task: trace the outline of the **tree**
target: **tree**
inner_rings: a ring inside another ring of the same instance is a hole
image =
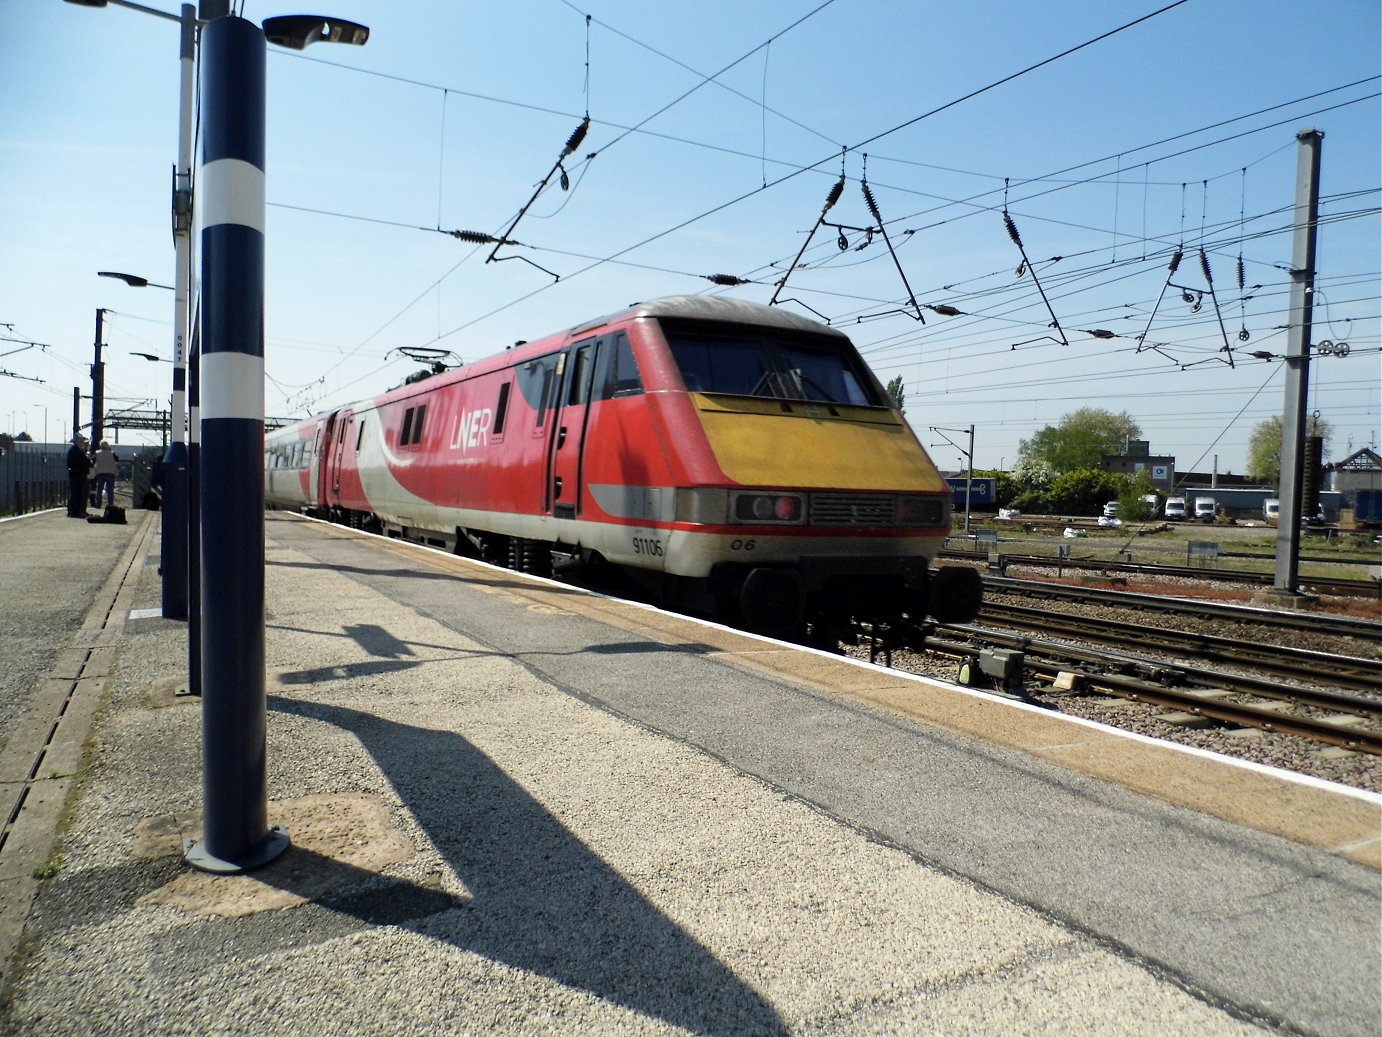
[[[1126,476],[1116,475],[1097,468],[1085,468],[1063,473],[1056,478],[1047,495],[1050,504],[1056,513],[1072,515],[1097,514],[1105,502],[1118,497],[1127,480]]]
[[[1044,461],[1019,458],[1013,467],[1012,476],[1013,493],[1008,499],[1008,504],[1024,512],[1041,513],[1048,509],[1047,494],[1056,477],[1054,470]]]
[[[1156,509],[1154,504],[1145,499],[1150,496],[1154,502],[1157,499],[1153,482],[1149,471],[1145,467],[1129,477],[1123,477],[1124,485],[1118,496],[1120,508],[1119,517],[1125,521],[1142,522],[1155,517]]]
[[[1082,408],[1065,416],[1058,426],[1046,426],[1029,440],[1021,440],[1018,451],[1019,461],[1044,462],[1058,473],[1100,468],[1105,456],[1123,453],[1128,439],[1139,438],[1141,429],[1127,412],[1116,414],[1096,408]]]
[[[899,375],[890,380],[887,384],[886,389],[887,393],[893,398],[901,412],[905,414],[905,396],[903,378]]]
[[[1282,421],[1280,417],[1272,417],[1261,422],[1253,428],[1248,446],[1247,471],[1250,479],[1276,487],[1280,479],[1282,435]],[[1312,414],[1307,418],[1306,435],[1319,437],[1327,442],[1332,434],[1332,429],[1328,422]]]

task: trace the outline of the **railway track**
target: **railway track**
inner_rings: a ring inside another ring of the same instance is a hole
[[[1051,583],[1043,581],[985,575],[983,580],[987,589],[1034,598],[1104,604],[1130,609],[1230,621],[1244,625],[1303,631],[1334,636],[1350,637],[1382,643],[1382,622],[1318,613],[1290,612],[1199,600]]]
[[[1164,629],[1100,617],[1093,618],[1010,604],[986,603],[979,617],[1010,629],[1035,631],[1113,647],[1135,646],[1141,649],[1178,654],[1208,662],[1248,668],[1277,677],[1352,689],[1382,698],[1382,665],[1373,660],[1289,646],[1264,644],[1256,640],[1237,639],[1193,631]]]
[[[942,655],[958,661],[960,683],[991,684],[996,690],[1031,699],[1026,688],[1038,684],[1046,694],[1058,689],[1064,695],[1099,693],[1173,710],[1187,720],[1197,718],[1240,727],[1288,734],[1369,754],[1382,756],[1382,698],[1327,689],[1286,684],[1281,680],[1032,637],[1020,633],[968,624],[943,627],[907,639],[907,647],[914,651]],[[983,676],[980,659],[995,648],[1021,653],[1021,673],[1017,680]]]
[[[1002,553],[999,564],[1004,569],[1010,566],[1040,567],[1057,570],[1094,571],[1146,577],[1166,577],[1204,580],[1253,586],[1273,586],[1274,574],[1233,569],[1140,563],[1107,559],[1060,559],[1045,555],[1025,555]],[[1382,597],[1382,581],[1375,579],[1350,579],[1338,577],[1301,577],[1298,582],[1302,588],[1321,594],[1352,597]],[[942,557],[975,561],[987,561],[988,556],[976,552],[947,549],[941,552]]]

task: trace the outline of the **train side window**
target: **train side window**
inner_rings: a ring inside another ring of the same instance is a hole
[[[498,400],[496,404],[491,436],[496,437],[501,436],[503,433],[512,383],[507,381],[500,386]]]
[[[565,353],[555,353],[529,361],[518,368],[518,387],[524,399],[535,412],[535,428],[541,430],[545,425],[547,409],[553,401],[553,395],[564,366]]]
[[[643,391],[640,375],[627,334],[618,331],[614,336],[605,338],[596,372],[594,396],[598,399],[607,399],[637,394]]]

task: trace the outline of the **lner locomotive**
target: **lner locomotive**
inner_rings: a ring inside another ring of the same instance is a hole
[[[266,437],[266,501],[390,535],[423,540],[530,573],[550,574],[553,555],[619,567],[669,604],[697,609],[765,633],[825,635],[852,622],[966,622],[978,612],[982,587],[972,568],[930,568],[951,527],[952,493],[891,398],[842,332],[796,314],[745,301],[691,295],[653,300],[454,369],[416,376],[385,394],[276,430]]]

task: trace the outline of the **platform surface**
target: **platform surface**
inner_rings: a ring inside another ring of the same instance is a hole
[[[292,847],[273,864],[244,876],[211,875],[186,866],[181,845],[202,832],[201,706],[176,692],[187,675],[187,624],[159,616],[159,515],[131,511],[129,527],[85,525],[57,513],[0,523],[0,617],[23,664],[0,676],[0,789],[16,818],[0,851],[0,950],[8,963],[0,1032],[17,1034],[328,1033],[1256,1034],[1375,1035],[1382,1026],[1382,915],[1378,863],[1382,808],[1378,798],[1121,735],[951,686],[799,649],[293,516],[268,516],[266,646],[268,824],[287,827]]]

